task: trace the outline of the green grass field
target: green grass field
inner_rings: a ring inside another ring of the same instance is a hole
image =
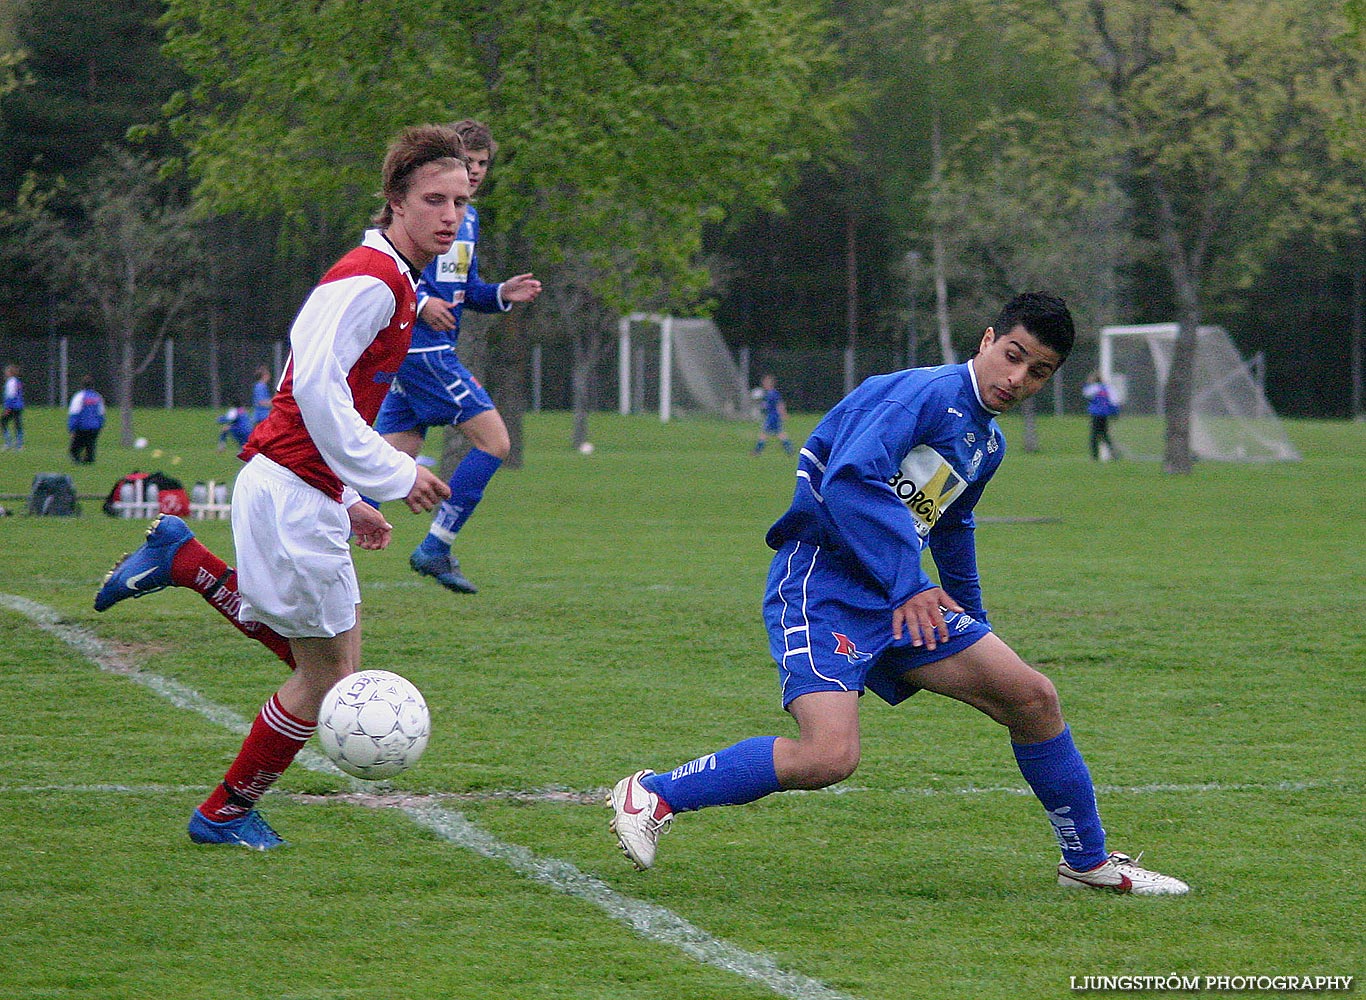
[[[979,509],[979,556],[994,627],[1052,679],[1096,781],[1111,845],[1192,883],[1189,897],[1147,900],[1057,889],[1051,831],[1018,774],[1003,731],[969,708],[925,694],[896,709],[865,700],[863,765],[843,787],[681,816],[650,873],[632,871],[607,833],[602,790],[635,767],[667,768],[750,735],[795,733],[782,711],[757,609],[768,558],[762,534],[790,497],[792,461],[779,451],[749,458],[753,427],[594,415],[591,457],[571,451],[566,414],[529,416],[526,468],[500,473],[456,549],[481,594],[459,598],[413,576],[405,561],[428,521],[389,504],[396,540],[386,553],[359,553],[367,665],[401,671],[426,693],[435,731],[421,765],[367,797],[348,779],[296,764],[262,806],[291,847],[266,854],[191,846],[183,831],[189,814],[237,751],[240,734],[285,669],[186,591],[170,590],[95,615],[90,600],[110,562],[140,541],[144,523],[107,518],[88,500],[81,518],[0,517],[0,996],[6,1000],[468,998],[817,998],[977,1000],[1071,996],[1071,976],[1365,975],[1366,847],[1362,737],[1366,682],[1366,424],[1290,423],[1302,463],[1252,466],[1201,464],[1190,477],[1166,477],[1155,464],[1089,462],[1082,418],[1043,419],[1039,453],[1023,454],[1018,418],[1004,420],[1013,451]],[[81,493],[105,493],[124,471],[160,468],[186,481],[232,476],[236,460],[214,452],[213,412],[139,411],[136,425],[153,449],[125,451],[107,431],[97,465],[72,472]],[[68,470],[61,413],[32,409],[26,450],[0,454],[0,493],[26,493],[35,472]],[[208,546],[231,557],[226,521],[196,525]]]

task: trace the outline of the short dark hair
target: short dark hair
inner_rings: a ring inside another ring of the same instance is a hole
[[[450,126],[423,125],[406,128],[391,142],[383,163],[381,195],[385,201],[372,219],[378,226],[387,227],[393,220],[391,203],[402,199],[407,193],[414,175],[418,169],[430,163],[445,161],[468,166],[465,154],[465,147],[458,133]]]
[[[1017,326],[1021,326],[1042,344],[1057,352],[1064,361],[1073,347],[1075,339],[1075,328],[1072,316],[1063,298],[1042,292],[1030,292],[1017,295],[1003,307],[994,325],[996,336],[1004,336]]]
[[[463,142],[466,150],[487,150],[491,156],[497,152],[497,143],[493,138],[490,128],[483,122],[472,119],[464,119],[452,125],[452,129],[459,135]]]

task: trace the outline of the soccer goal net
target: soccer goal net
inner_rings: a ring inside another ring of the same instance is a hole
[[[708,319],[649,314],[633,314],[619,320],[619,409],[622,414],[657,411],[662,421],[689,414],[703,414],[730,419],[753,419],[754,409],[745,378],[714,323]]]
[[[1224,329],[1218,326],[1199,326],[1192,384],[1191,444],[1193,456],[1201,459],[1239,461],[1299,460],[1300,455],[1290,443],[1280,420],[1268,403],[1257,378]],[[1165,452],[1165,395],[1179,327],[1176,323],[1103,327],[1100,338],[1100,370],[1122,412],[1110,427],[1110,434],[1125,457],[1159,459]]]

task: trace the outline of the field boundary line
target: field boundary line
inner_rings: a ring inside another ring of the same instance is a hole
[[[502,863],[532,881],[580,901],[589,902],[642,937],[672,947],[702,963],[751,980],[790,1000],[855,1000],[819,981],[781,968],[771,956],[749,951],[712,935],[664,907],[622,894],[600,879],[561,859],[540,857],[522,846],[502,841],[475,825],[457,810],[435,805],[399,806],[412,821],[453,844]],[[177,707],[188,709],[239,735],[248,732],[251,723],[233,710],[210,701],[186,684],[143,670],[125,659],[91,631],[67,621],[54,609],[26,598],[0,592],[0,604],[27,617],[41,629],[62,640],[103,671],[123,676],[144,686]],[[355,790],[374,789],[376,783],[363,783],[344,774],[322,755],[305,747],[296,761],[307,769],[343,776]]]

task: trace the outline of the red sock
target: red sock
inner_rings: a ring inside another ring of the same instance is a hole
[[[205,817],[218,823],[237,818],[249,811],[292,762],[316,727],[316,723],[297,718],[280,707],[277,695],[273,695],[258,714],[237,756],[222,781],[198,809]]]
[[[293,670],[297,666],[288,640],[266,625],[258,622],[241,622],[237,616],[241,604],[236,571],[192,536],[180,546],[172,562],[171,577],[174,585],[192,589],[204,596],[205,600],[245,635],[263,644]]]

